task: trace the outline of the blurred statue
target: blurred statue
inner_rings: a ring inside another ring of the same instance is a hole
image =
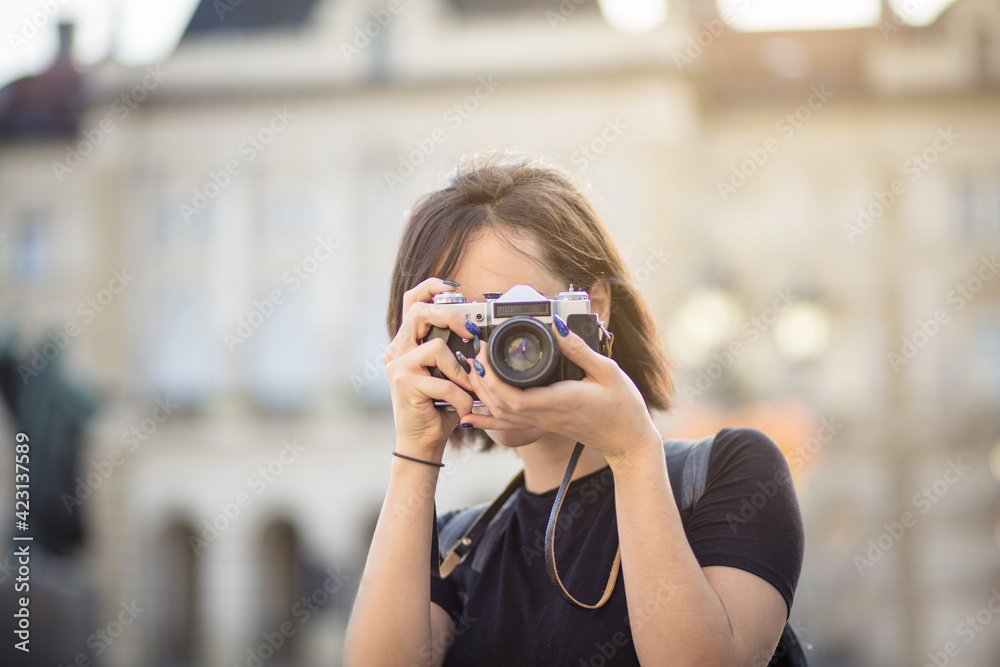
[[[81,446],[86,424],[99,406],[95,392],[74,385],[65,378],[60,361],[61,352],[52,358],[41,372],[25,374],[18,369],[29,368],[28,362],[17,359],[12,337],[0,344],[0,393],[10,410],[16,431],[28,434],[31,443],[30,480],[31,491],[30,530],[36,546],[58,556],[68,555],[84,544],[85,535],[80,511],[69,512],[61,500],[63,493],[73,495]]]
[[[31,360],[19,358],[15,336],[9,335],[0,340],[0,394],[8,407],[14,429],[3,437],[12,447],[0,447],[10,465],[0,465],[0,470],[8,471],[13,486],[15,433],[24,432],[30,439],[28,468],[30,496],[26,530],[10,530],[18,536],[31,536],[32,541],[7,540],[0,565],[0,608],[6,610],[0,628],[6,638],[14,637],[11,612],[20,598],[27,597],[30,614],[30,653],[17,649],[9,638],[0,649],[0,664],[35,665],[77,664],[82,655],[95,667],[100,663],[88,647],[88,636],[95,630],[96,592],[86,565],[77,555],[86,542],[81,511],[70,512],[60,499],[64,493],[72,496],[87,423],[99,407],[97,394],[68,380],[59,361],[60,351],[48,358],[42,370],[32,370]],[[30,550],[26,577],[15,548]],[[16,577],[28,585],[16,588],[8,580]],[[13,522],[13,513],[4,520]]]

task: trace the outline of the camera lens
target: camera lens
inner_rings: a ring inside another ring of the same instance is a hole
[[[509,367],[517,371],[524,372],[530,371],[541,359],[542,351],[542,345],[535,336],[529,333],[508,337],[504,352],[504,359]]]
[[[488,357],[493,370],[504,381],[516,387],[524,388],[543,385],[549,380],[560,358],[556,342],[547,325],[533,318],[524,316],[512,318],[495,327],[491,334],[488,347]]]

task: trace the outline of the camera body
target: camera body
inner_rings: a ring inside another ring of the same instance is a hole
[[[445,292],[435,295],[433,302],[438,306],[457,309],[479,328],[482,344],[487,346],[488,360],[493,371],[504,381],[516,387],[525,388],[549,385],[562,380],[583,380],[585,373],[561,354],[551,328],[553,316],[557,315],[594,350],[600,350],[604,330],[596,315],[591,313],[589,295],[586,291],[574,290],[572,285],[549,300],[528,285],[516,285],[505,293],[493,292],[483,294],[485,301],[467,301],[465,296],[457,292]],[[441,337],[452,351],[460,351],[469,359],[474,358],[473,341],[466,341],[449,329],[433,327],[423,341]],[[433,376],[448,379],[435,366],[429,369]],[[437,407],[450,407],[445,401],[434,401]],[[482,405],[473,394],[477,407]]]

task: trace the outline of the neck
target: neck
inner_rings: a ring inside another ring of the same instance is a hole
[[[524,466],[525,490],[534,493],[542,493],[559,487],[576,443],[568,438],[550,433],[531,444],[518,447],[517,451],[521,458]],[[576,479],[600,469],[608,465],[604,456],[596,449],[585,447],[581,453],[571,479]]]

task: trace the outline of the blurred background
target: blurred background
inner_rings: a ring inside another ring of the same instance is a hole
[[[790,461],[806,524],[808,553],[790,619],[817,666],[1000,665],[1000,188],[1000,4],[995,0],[793,2],[786,0],[288,0],[181,0],[31,0],[4,3],[0,15],[0,430],[0,509],[5,535],[31,535],[31,654],[14,651],[7,627],[0,658],[3,665],[312,666],[339,664],[343,632],[386,486],[394,435],[382,359],[389,276],[406,210],[466,154],[497,147],[542,152],[587,183],[659,320],[665,344],[676,365],[677,406],[657,420],[663,436],[698,437],[728,425],[755,425],[776,439]],[[438,512],[493,498],[519,468],[516,454],[448,452],[437,494]],[[30,510],[27,530],[15,526],[15,433],[30,436]],[[19,568],[9,536],[0,552],[0,599],[9,625]]]

